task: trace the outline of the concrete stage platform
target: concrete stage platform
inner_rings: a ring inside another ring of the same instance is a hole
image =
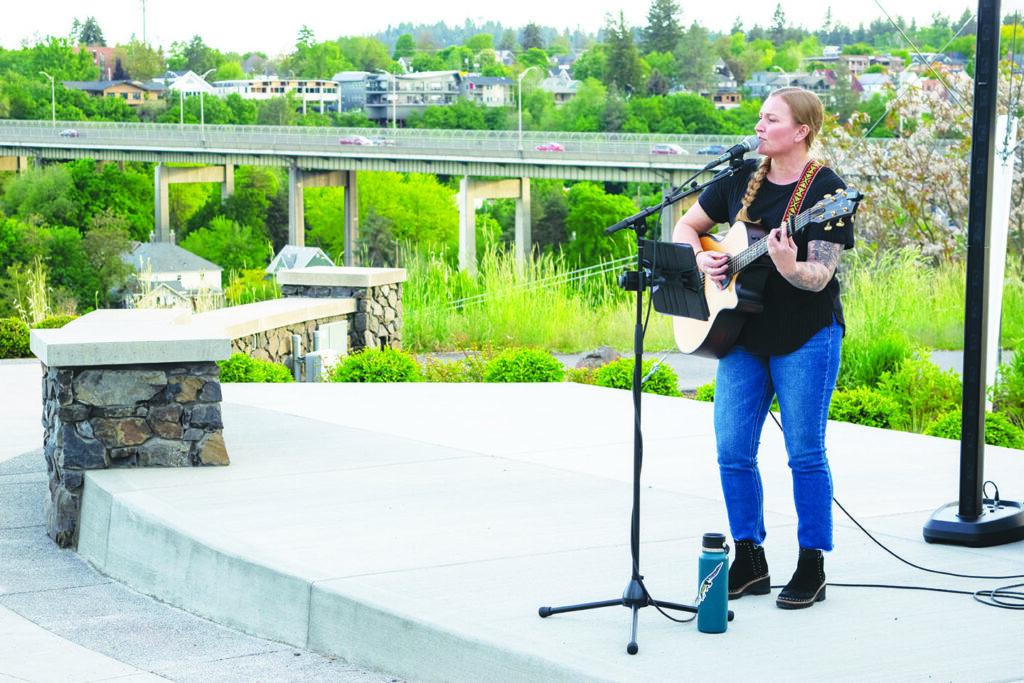
[[[631,575],[629,547],[633,462],[632,400],[628,392],[569,384],[518,385],[224,385],[224,423],[231,465],[225,468],[93,471],[87,478],[79,553],[100,572],[136,590],[237,630],[415,681],[907,680],[1000,681],[1024,679],[1024,614],[981,605],[968,595],[834,585],[897,584],[971,591],[1019,583],[1024,579],[963,579],[921,572],[896,561],[836,510],[836,550],[827,556],[828,598],[807,611],[779,611],[772,597],[746,597],[730,604],[737,614],[724,635],[699,634],[694,623],[674,624],[650,607],[640,610],[637,656],[626,655],[631,611],[617,607],[538,618],[537,607],[619,598]],[[1001,576],[1024,573],[1024,543],[977,549],[926,544],[920,530],[933,511],[958,495],[959,442],[837,423],[830,425],[830,455],[837,499],[888,547],[917,564],[944,571]],[[711,404],[645,395],[640,568],[655,599],[692,603],[700,536],[707,531],[728,532],[714,455]],[[798,554],[790,482],[780,431],[769,421],[765,428],[761,459],[766,490],[767,553],[774,585],[787,582]],[[1024,499],[1024,452],[988,447],[985,474],[1010,501]]]

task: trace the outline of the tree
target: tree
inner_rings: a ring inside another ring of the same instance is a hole
[[[106,43],[101,29],[98,23],[94,17],[88,16],[84,23],[79,23],[77,19],[73,20],[72,35],[76,40],[76,44],[94,47],[105,47]]]
[[[545,45],[541,35],[540,28],[537,24],[531,22],[522,29],[519,43],[523,50],[528,50],[531,48],[539,48],[543,49]]]
[[[894,136],[884,147],[863,143],[870,122],[864,114],[857,113],[846,126],[828,128],[821,139],[827,155],[840,159],[855,160],[859,174],[858,189],[871,199],[871,210],[857,213],[858,240],[884,251],[909,246],[919,249],[922,255],[937,260],[963,257],[967,227],[970,137],[973,88],[969,78],[960,74],[949,74],[947,80],[954,92],[951,98],[937,97],[913,88],[889,102],[889,120],[905,122],[903,126],[894,126]],[[1023,207],[1019,203],[1011,205],[1011,225],[1020,224]],[[1009,100],[1011,84],[1008,79],[1001,84],[1000,100]]]
[[[565,221],[566,231],[570,239],[562,248],[562,253],[568,260],[581,266],[587,266],[628,256],[632,249],[632,242],[623,230],[610,238],[603,233],[607,227],[636,212],[636,208],[631,200],[620,195],[609,195],[593,182],[579,182],[569,190],[567,198],[568,209]]]
[[[535,66],[544,67],[548,62],[548,57],[544,50],[540,48],[530,48],[519,55],[518,61],[525,67]]]
[[[714,65],[716,60],[716,55],[711,45],[707,29],[694,22],[685,33],[675,52],[677,61],[679,65],[679,77],[680,83],[693,92],[698,94],[710,91],[715,83]]]
[[[162,49],[154,50],[149,44],[145,44],[133,38],[124,48],[124,67],[136,80],[148,81],[165,72],[164,60]]]
[[[498,45],[498,50],[511,51],[517,47],[516,35],[515,31],[511,29],[506,29],[503,33]]]
[[[608,63],[607,44],[599,43],[578,57],[573,66],[573,75],[576,80],[583,81],[592,78],[604,83],[608,73]]]
[[[780,2],[774,11],[770,31],[773,43],[776,47],[780,47],[786,39],[786,18]]]
[[[188,43],[172,42],[171,47],[171,55],[168,59],[168,68],[178,71],[185,70],[190,70],[197,74],[202,74],[209,70],[217,67],[221,60],[219,52],[205,44],[202,38],[197,33]]]
[[[673,51],[682,37],[683,30],[677,18],[680,13],[679,4],[673,0],[653,0],[647,14],[648,25],[640,31],[643,38],[642,44],[645,53],[659,52],[668,53]]]
[[[414,56],[416,49],[416,43],[414,38],[409,34],[403,34],[397,39],[393,53],[392,58],[396,61],[401,58],[408,58]]]
[[[614,85],[619,91],[628,95],[635,93],[643,93],[644,76],[643,69],[636,47],[633,41],[633,30],[625,23],[624,14],[621,11],[617,24],[609,16],[609,21],[605,28],[605,32],[607,43],[607,82],[609,86]]]
[[[135,272],[133,266],[122,260],[121,255],[130,252],[129,225],[125,219],[115,214],[113,209],[108,208],[92,218],[92,226],[86,233],[82,240],[82,248],[86,259],[94,271],[102,301],[105,305],[117,300],[117,293]]]
[[[377,39],[364,37],[349,37],[338,39],[337,43],[344,59],[356,69],[369,72],[375,72],[381,69],[389,71],[393,70],[393,60],[388,56],[387,47]],[[336,72],[325,73],[319,77],[328,77]]]
[[[191,232],[181,243],[181,247],[224,268],[226,273],[232,269],[242,270],[266,266],[271,258],[269,243],[261,232],[249,226],[242,225],[223,216],[218,216],[213,219],[208,226]]]
[[[670,81],[663,75],[659,69],[655,67],[651,71],[647,84],[646,93],[649,96],[666,95],[671,87]]]
[[[852,79],[847,60],[839,60],[835,73],[836,81],[831,92],[831,104],[832,110],[837,116],[840,124],[846,124],[856,109],[859,99],[859,93],[853,90]]]
[[[494,39],[492,34],[483,33],[477,34],[467,40],[465,46],[475,54],[477,54],[488,49],[493,49]]]

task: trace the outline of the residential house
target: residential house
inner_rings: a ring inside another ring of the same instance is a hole
[[[514,105],[514,89],[517,85],[515,80],[505,77],[491,77],[468,75],[462,80],[463,86],[463,96],[474,103],[490,107],[509,106]]]
[[[573,98],[576,94],[581,82],[572,78],[566,71],[561,71],[555,76],[550,76],[542,80],[539,85],[540,89],[552,94],[555,107],[560,107]]]
[[[876,94],[883,94],[892,86],[892,79],[888,74],[878,73],[865,73],[856,78],[862,88],[861,97],[862,100],[869,100]]]
[[[165,82],[169,90],[174,91],[183,97],[199,96],[200,94],[211,95],[216,95],[215,87],[189,69],[184,71],[168,71],[153,80]]]
[[[221,281],[222,268],[170,242],[150,242],[136,243],[130,253],[122,254],[121,259],[135,268],[137,273],[137,285],[124,294],[123,301],[126,307],[139,308],[184,308],[192,310],[207,310],[224,306],[224,298]]]
[[[83,91],[94,97],[118,97],[126,101],[129,106],[137,107],[144,101],[162,99],[167,91],[167,86],[160,82],[152,81],[145,83],[139,81],[125,80],[116,80],[112,81],[61,81],[65,88]]]
[[[327,254],[317,247],[301,247],[293,245],[285,245],[273,259],[265,270],[268,274],[273,274],[282,269],[304,268],[318,266],[335,266]]]
[[[789,73],[776,70],[770,70],[768,71],[759,71],[752,73],[745,83],[744,86],[752,98],[762,99],[778,88],[792,85],[793,81],[799,74]]]

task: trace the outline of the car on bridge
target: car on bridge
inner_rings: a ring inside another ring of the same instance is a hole
[[[64,137],[71,137],[76,138],[81,136],[78,130],[70,128],[60,130],[59,136]]]
[[[725,145],[717,144],[712,144],[706,148],[699,150],[697,154],[718,155],[725,153],[728,149]]]
[[[563,145],[556,142],[548,142],[536,146],[536,151],[554,151],[561,152],[566,150]]]
[[[372,145],[379,146],[395,146],[395,140],[388,138],[384,136],[372,136],[369,138]]]
[[[340,139],[339,143],[343,145],[366,145],[371,146],[375,143],[371,139],[361,135],[347,135]]]
[[[687,151],[677,144],[665,143],[660,143],[653,146],[650,151],[651,154],[687,154]]]

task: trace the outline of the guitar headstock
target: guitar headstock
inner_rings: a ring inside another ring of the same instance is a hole
[[[834,194],[826,194],[824,198],[807,211],[807,222],[822,223],[829,223],[835,219],[839,219],[835,226],[844,227],[845,223],[841,220],[845,216],[852,216],[856,211],[863,194],[852,188],[838,189]],[[832,224],[826,225],[825,230],[832,230]]]

